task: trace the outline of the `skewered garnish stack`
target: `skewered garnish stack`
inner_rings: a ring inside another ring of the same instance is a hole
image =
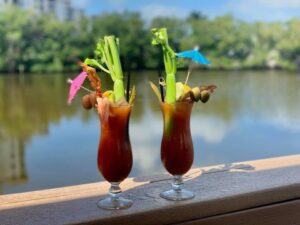
[[[189,101],[198,102],[199,100],[203,103],[205,103],[209,100],[211,92],[212,94],[216,88],[216,86],[215,85],[201,86],[192,88],[189,86],[180,82],[176,82],[176,102]],[[151,87],[157,97],[160,102],[161,100],[161,95],[157,86],[152,82],[150,82]],[[166,86],[163,84],[159,84],[164,87]]]
[[[151,87],[154,92],[160,101],[164,101],[170,104],[177,102],[182,102],[187,101],[198,102],[199,100],[204,103],[208,101],[211,93],[213,93],[216,88],[216,85],[211,85],[195,87],[191,88],[191,87],[187,85],[188,77],[187,78],[185,83],[180,82],[176,82],[177,61],[177,57],[189,58],[196,62],[203,64],[209,64],[208,60],[197,50],[186,51],[179,53],[175,53],[168,43],[168,37],[166,28],[161,28],[159,29],[155,28],[151,30],[154,36],[152,42],[153,45],[161,45],[162,47],[164,63],[165,67],[166,79],[165,83],[160,81],[159,85],[162,86],[161,93],[158,88],[154,83],[150,82]],[[166,94],[165,98],[163,98],[163,90],[165,90]],[[189,76],[191,71],[188,71],[188,76]]]
[[[123,73],[120,60],[119,51],[119,40],[113,36],[106,36],[98,41],[97,46],[95,53],[95,59],[85,59],[84,63],[80,62],[79,63],[83,71],[87,73],[87,77],[93,90],[88,94],[84,95],[82,99],[82,107],[88,110],[94,107],[98,109],[98,111],[105,109],[107,104],[112,104],[117,106],[122,105],[132,105],[134,101],[136,95],[136,91],[135,86],[131,89],[130,94],[130,98],[128,99],[125,98],[125,93],[123,79]],[[97,75],[95,67],[110,75],[114,83],[114,87],[113,90],[109,90],[102,92],[101,81],[100,77]]]

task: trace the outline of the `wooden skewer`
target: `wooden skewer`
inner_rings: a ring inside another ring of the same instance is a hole
[[[193,69],[194,64],[192,60],[189,64],[187,76],[185,81],[185,85],[187,85],[188,80],[191,73]],[[199,50],[199,46],[197,44],[194,48],[194,50]]]
[[[191,71],[189,68],[188,71],[187,76],[185,81],[185,85],[187,85],[187,84]]]

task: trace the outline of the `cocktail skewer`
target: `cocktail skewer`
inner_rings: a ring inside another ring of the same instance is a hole
[[[189,63],[187,75],[185,82],[185,85],[187,85],[189,77],[191,73],[194,68],[194,62],[192,61]],[[194,50],[198,50],[197,51],[199,50],[199,46],[197,44],[194,48]]]
[[[193,69],[188,69],[187,76],[184,84],[187,85],[188,80],[191,72],[192,70]],[[189,63],[192,64],[192,63],[193,62]],[[190,66],[189,65],[189,67],[190,67]]]

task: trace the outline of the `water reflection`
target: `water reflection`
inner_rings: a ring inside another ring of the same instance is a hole
[[[1,183],[5,182],[11,185],[18,185],[23,183],[27,181],[27,174],[25,166],[24,157],[24,144],[22,141],[14,139],[6,139],[1,134],[1,140],[0,163],[0,193],[2,192],[2,188]]]
[[[23,76],[0,76],[0,193],[8,193],[40,189],[97,181],[101,179],[96,166],[96,154],[99,137],[99,122],[96,112],[85,112],[80,105],[80,98],[77,98],[71,108],[66,105],[67,88],[65,75],[25,75]],[[300,75],[282,72],[204,72],[200,71],[193,74],[189,83],[217,84],[218,88],[216,94],[206,105],[200,104],[195,105],[192,116],[191,125],[195,150],[195,166],[246,160],[289,154],[300,153],[300,143],[298,139],[300,132]],[[160,143],[162,132],[162,118],[156,98],[148,86],[148,80],[156,81],[157,75],[153,72],[138,72],[133,74],[133,82],[137,85],[138,95],[131,119],[130,129],[134,158],[134,166],[131,176],[152,174],[164,170],[160,162]],[[111,81],[104,76],[103,83],[104,88],[111,86]],[[185,73],[180,73],[179,78],[184,80]]]
[[[25,163],[25,153],[26,147],[29,143],[32,137],[36,135],[47,135],[49,124],[58,122],[62,116],[72,116],[76,109],[61,107],[66,102],[60,101],[60,96],[65,95],[64,87],[65,83],[63,77],[59,76],[44,77],[38,76],[10,76],[10,77],[0,77],[0,154],[0,185],[6,183],[15,186],[20,183],[27,182],[27,173]]]

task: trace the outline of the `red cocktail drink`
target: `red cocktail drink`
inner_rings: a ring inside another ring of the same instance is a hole
[[[129,131],[129,121],[131,110],[131,105],[114,106],[110,103],[107,108],[101,113],[99,115],[101,122],[101,134],[98,152],[98,167],[103,176],[111,185],[109,192],[110,197],[102,200],[98,203],[100,208],[114,209],[129,208],[132,204],[132,200],[127,199],[120,197],[121,191],[119,185],[130,173],[132,166],[132,153],[128,129]]]
[[[165,198],[169,200],[183,200],[192,198],[195,196],[192,192],[182,189],[183,185],[182,176],[191,168],[193,161],[194,156],[193,145],[190,129],[190,117],[193,105],[192,102],[187,101],[185,102],[178,102],[174,104],[161,103],[161,109],[163,114],[164,122],[164,129],[163,136],[161,144],[161,159],[164,166],[168,172],[174,176],[173,188],[172,190],[161,193],[161,197]]]
[[[136,96],[136,92],[135,85],[130,89],[130,74],[128,71],[126,93],[123,80],[124,78],[119,52],[119,39],[112,35],[102,37],[98,42],[95,53],[95,59],[90,58],[86,58],[84,62],[79,61],[78,64],[82,67],[82,71],[74,80],[68,79],[71,84],[69,92],[68,103],[70,103],[78,91],[82,89],[88,92],[82,99],[82,105],[87,111],[93,108],[97,109],[101,123],[101,135],[98,150],[98,167],[103,176],[111,185],[109,192],[109,197],[103,199],[98,202],[98,207],[105,209],[124,209],[128,208],[133,204],[132,200],[120,197],[121,191],[119,184],[129,175],[133,163],[131,146],[129,136],[129,120],[132,106]],[[95,67],[110,75],[114,84],[112,90],[103,90],[101,80],[98,76]],[[88,79],[93,91],[83,86],[86,78]]]
[[[100,115],[101,125],[101,136],[98,151],[98,167],[102,174],[105,179],[110,182],[120,182],[124,180],[129,174],[131,170],[132,166],[132,153],[128,130],[130,114],[131,110],[131,106],[109,106],[109,115],[105,118],[101,119]]]
[[[163,137],[161,145],[161,159],[165,168],[170,174],[175,175],[182,175],[186,173],[191,167],[193,162],[193,146],[190,129],[190,116],[192,109],[193,104],[188,102],[184,102],[180,103],[172,104],[162,103],[161,108],[164,118],[164,130]]]
[[[184,51],[179,53],[173,50],[169,43],[167,29],[165,28],[152,28],[151,31],[153,35],[152,45],[160,45],[162,48],[163,57],[165,69],[165,77],[162,77],[159,72],[159,81],[160,89],[154,84],[150,82],[151,87],[160,102],[161,109],[163,114],[164,122],[164,131],[161,146],[161,159],[164,166],[168,172],[174,176],[174,180],[172,185],[173,189],[160,194],[161,197],[170,200],[176,201],[190,199],[194,197],[193,193],[183,189],[183,185],[182,176],[191,168],[193,161],[193,146],[190,128],[190,116],[194,102],[200,101],[206,103],[209,99],[210,95],[216,87],[215,85],[190,87],[188,84],[188,79],[192,70],[192,64],[189,65],[187,76],[184,83],[176,81],[177,65],[177,57],[184,58],[188,58],[195,62],[206,65],[211,63],[198,50],[198,46],[193,50]]]

